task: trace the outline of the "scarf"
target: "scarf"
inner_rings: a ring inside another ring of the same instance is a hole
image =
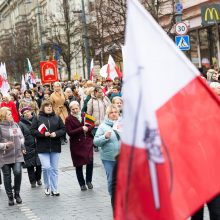
[[[82,120],[81,111],[76,114],[73,114],[71,113],[73,116],[77,118],[80,123],[82,123]]]
[[[23,98],[23,100],[27,103],[28,103],[32,102],[32,98]]]

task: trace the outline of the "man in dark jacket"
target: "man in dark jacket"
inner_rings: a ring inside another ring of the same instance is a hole
[[[23,107],[20,112],[22,116],[20,119],[19,125],[23,134],[25,139],[25,143],[26,153],[24,156],[25,164],[23,166],[27,168],[29,180],[31,184],[31,187],[34,188],[36,187],[36,182],[38,185],[42,185],[41,178],[41,164],[38,156],[36,150],[35,138],[32,136],[31,131],[30,132],[33,117],[32,114],[31,110],[33,110],[29,107]]]

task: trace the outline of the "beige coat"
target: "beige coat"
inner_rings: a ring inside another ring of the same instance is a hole
[[[65,120],[68,115],[68,114],[65,104],[64,106],[65,101],[65,97],[63,93],[60,94],[56,92],[53,92],[50,97],[50,101],[52,102],[53,108],[56,115],[60,116],[64,123],[65,123]]]
[[[111,104],[110,100],[105,96],[99,99],[95,98],[97,97],[92,96],[87,105],[87,113],[92,116],[95,117],[95,127],[97,127],[101,124],[104,119],[107,107]]]

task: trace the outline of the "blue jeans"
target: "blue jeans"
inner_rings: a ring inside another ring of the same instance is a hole
[[[106,172],[108,185],[108,191],[111,197],[112,197],[112,183],[113,171],[116,164],[116,162],[114,161],[102,160],[102,162],[104,166]]]
[[[60,155],[60,153],[53,152],[51,153],[39,153],[38,155],[41,162],[43,175],[45,188],[51,189],[52,192],[57,191],[58,177],[58,163]]]

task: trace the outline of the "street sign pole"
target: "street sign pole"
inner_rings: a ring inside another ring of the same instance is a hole
[[[181,1],[182,0],[175,0],[175,9],[176,13],[175,16],[176,23],[175,28],[175,32],[177,36],[175,38],[175,42],[177,46],[181,51],[185,51],[190,50],[190,39],[189,35],[186,35],[188,31],[188,27],[186,23],[182,22],[182,17],[183,5]]]

